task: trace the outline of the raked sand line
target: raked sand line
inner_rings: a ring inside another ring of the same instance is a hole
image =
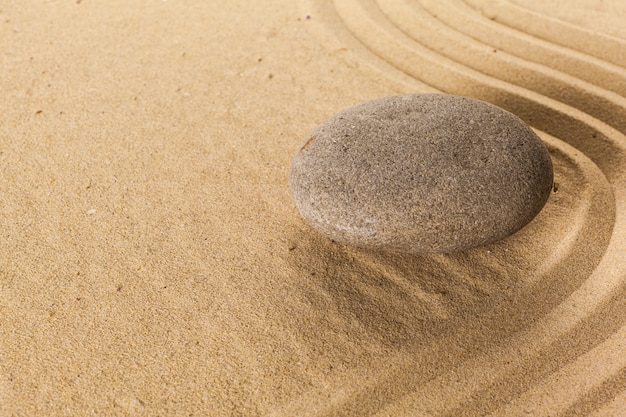
[[[482,1],[478,0],[467,0],[466,2],[481,12],[488,18],[534,35],[551,42],[578,50],[606,61],[623,67],[626,66],[626,42],[622,39],[606,34],[592,31],[555,18],[538,13],[506,0]]]
[[[619,1],[603,1],[599,2],[595,0],[580,0],[573,3],[567,7],[563,7],[563,3],[558,0],[544,0],[535,2],[523,0],[507,0],[508,2],[547,17],[565,22],[577,27],[589,30],[593,33],[598,33],[616,37],[623,40],[626,39],[626,31],[623,25],[623,16],[626,12],[626,3]]]
[[[494,416],[505,416],[518,415],[525,412],[537,415],[562,415],[571,410],[571,414],[581,415],[593,411],[594,407],[611,400],[617,390],[626,390],[626,356],[624,352],[624,340],[626,340],[626,326],[619,329],[599,345],[591,350],[534,385],[522,395],[495,411]],[[586,395],[580,396],[580,392],[596,394]],[[602,398],[599,404],[594,399],[598,397]],[[614,386],[601,387],[608,381],[607,385]]]
[[[546,137],[555,158],[558,178],[566,178],[572,182],[571,187],[551,202],[532,224],[520,233],[496,245],[452,257],[434,256],[407,258],[400,256],[375,254],[349,249],[343,258],[354,258],[350,276],[343,276],[346,272],[336,271],[328,277],[328,293],[340,298],[342,294],[351,295],[352,305],[344,306],[342,313],[364,314],[370,321],[381,309],[387,317],[380,317],[372,322],[392,323],[412,313],[420,316],[403,327],[372,331],[372,335],[387,340],[415,329],[427,329],[374,365],[342,374],[333,383],[299,398],[277,411],[275,415],[334,415],[341,412],[347,415],[364,415],[378,409],[387,402],[398,400],[412,390],[424,393],[433,388],[429,396],[440,406],[455,407],[454,399],[462,398],[463,391],[457,386],[449,383],[451,390],[448,398],[440,386],[425,384],[435,375],[458,377],[459,367],[477,370],[477,380],[468,379],[469,387],[477,388],[515,372],[522,358],[499,353],[505,348],[498,343],[557,305],[581,284],[596,266],[606,247],[613,223],[603,221],[614,206],[609,184],[594,164],[581,154],[554,138]],[[424,302],[407,304],[405,297],[390,297],[390,291],[376,286],[367,286],[366,281],[382,276],[391,285],[407,288],[406,293],[420,299]],[[578,275],[569,273],[573,259],[592,263],[577,265]],[[474,352],[478,345],[492,352],[475,358]],[[459,300],[453,304],[441,302],[442,292],[447,294],[443,297]],[[589,251],[590,241],[598,244],[595,255]],[[504,359],[504,363],[493,363],[494,352]],[[331,266],[339,261],[331,256],[323,262]],[[340,285],[349,285],[351,290],[336,291]],[[412,404],[407,411],[425,410]],[[484,377],[488,367],[493,374],[489,380]],[[468,364],[462,361],[469,356],[475,361]],[[515,263],[528,256],[529,263]],[[402,413],[402,406],[390,414]],[[331,318],[339,312],[327,311]],[[514,390],[520,384],[507,384]],[[381,301],[368,307],[376,298]],[[558,242],[567,242],[563,249]]]
[[[331,54],[337,56],[348,54],[372,68],[381,73],[381,76],[390,77],[400,84],[405,86],[405,90],[398,90],[398,94],[409,92],[429,92],[436,93],[442,91],[419,80],[403,72],[387,61],[375,55],[352,34],[338,14],[332,1],[302,0],[302,14],[315,16],[314,21],[310,22],[309,29],[317,35],[319,42],[325,44]],[[367,56],[368,60],[362,60],[363,56]]]
[[[608,403],[603,406],[599,409],[591,414],[594,417],[612,417],[617,416],[626,415],[626,388],[622,393],[618,394],[615,398]]]
[[[347,27],[374,53],[390,62],[403,71],[443,91],[480,98],[498,105],[516,114],[532,126],[566,141],[586,154],[601,168],[611,182],[612,172],[621,171],[621,162],[624,155],[623,143],[626,143],[626,137],[606,124],[577,109],[527,89],[485,75],[448,58],[441,56],[425,46],[408,37],[388,20],[373,0],[337,0],[335,4]]]
[[[607,159],[606,154],[604,157],[600,157],[596,158],[597,162],[601,163],[600,164],[605,166],[605,168],[609,168],[608,167],[602,160],[607,161]],[[617,132],[613,132],[613,134],[609,133],[610,134],[606,136],[616,137],[617,138],[621,137],[621,135],[615,134]],[[594,125],[599,127],[598,123],[594,123],[594,122],[595,121],[591,120],[587,124],[591,126]],[[582,120],[586,119],[585,115],[579,114],[579,118],[578,119]],[[568,135],[565,137],[571,137],[570,134],[574,134],[575,132],[570,131],[568,132],[564,132]],[[589,149],[588,149],[589,153],[596,153]],[[621,181],[615,181],[618,185]],[[609,173],[610,169],[607,169],[607,173]],[[618,166],[623,166],[623,162],[622,165],[618,164]],[[552,106],[555,107],[561,107],[559,106]],[[580,146],[583,143],[579,143]]]
[[[626,69],[570,48],[554,44],[489,19],[476,10],[460,0],[423,0],[419,2],[429,13],[448,26],[498,50],[503,51],[531,62],[542,64],[622,95],[626,95]]]
[[[535,383],[546,398],[553,394],[561,399],[558,404],[542,401],[542,413],[549,415],[558,411],[574,412],[584,398],[594,403],[593,409],[600,409],[607,399],[617,395],[624,387],[606,382],[619,380],[623,366],[619,360],[613,361],[593,383],[575,385],[565,394],[559,384],[549,384],[556,372],[575,378],[575,373],[589,368],[595,346],[618,347],[626,317],[622,301],[626,292],[621,254],[626,246],[625,222],[626,196],[624,171],[626,138],[617,130],[571,106],[469,68],[456,61],[468,61],[467,55],[452,61],[409,37],[390,22],[375,1],[338,0],[333,3],[346,26],[376,56],[408,74],[441,90],[486,99],[511,110],[532,124],[575,146],[593,161],[606,177],[605,194],[610,196],[609,203],[574,214],[574,218],[603,222],[613,228],[608,246],[599,248],[600,263],[589,271],[558,300],[528,323],[524,320],[545,293],[560,289],[575,273],[571,265],[598,248],[596,238],[585,238],[583,233],[570,233],[565,248],[558,242],[554,244],[558,250],[549,266],[528,274],[534,291],[525,292],[514,308],[491,309],[484,326],[492,331],[499,325],[516,327],[509,332],[493,333],[500,339],[459,362],[454,360],[454,354],[469,354],[458,341],[391,354],[381,369],[362,369],[355,375],[343,374],[328,391],[312,392],[286,407],[292,411],[308,411],[308,416],[340,413],[351,415],[378,409],[381,415],[478,415],[509,407],[524,408],[538,393],[532,390]],[[458,333],[480,345],[478,330],[466,322],[466,327],[457,328]],[[452,276],[462,276],[463,270],[448,261],[441,260]],[[393,1],[383,1],[387,13],[394,10]],[[423,358],[426,354],[441,361],[436,366]],[[590,331],[585,327],[591,323],[600,324],[600,330]],[[612,312],[610,324],[601,325],[608,312]],[[585,201],[598,201],[598,195],[586,196]],[[372,263],[370,255],[361,259],[362,264]],[[382,269],[389,276],[403,276],[397,273]],[[570,269],[558,270],[558,265],[568,265]],[[559,76],[543,69],[543,75]],[[354,387],[354,378],[364,382]],[[562,75],[561,82],[572,80]],[[389,265],[374,260],[374,265]],[[447,352],[437,349],[446,346]],[[528,65],[516,61],[523,68]],[[611,214],[615,208],[614,222]]]
[[[406,0],[379,0],[378,4],[385,15],[406,35],[441,55],[447,57],[484,74],[539,93],[576,108],[616,128],[622,132],[626,132],[626,99],[618,94],[544,65],[530,62],[504,51],[500,51],[455,30],[433,17],[417,2],[410,3]]]

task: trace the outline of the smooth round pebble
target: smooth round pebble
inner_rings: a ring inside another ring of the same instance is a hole
[[[549,197],[553,182],[553,169],[549,153],[537,135],[518,117],[498,107],[476,99],[444,94],[418,94],[383,98],[352,107],[329,118],[306,137],[292,161],[289,179],[291,195],[302,217],[316,229],[336,241],[378,250],[413,253],[442,253],[460,251],[495,242],[519,230],[537,215]]]

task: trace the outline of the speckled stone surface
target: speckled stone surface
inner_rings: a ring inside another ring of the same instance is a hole
[[[455,252],[494,242],[516,232],[536,216],[548,199],[553,184],[553,170],[549,153],[537,135],[518,117],[491,104],[470,98],[443,94],[418,94],[383,98],[347,109],[329,118],[307,136],[293,159],[289,177],[291,195],[302,217],[316,229],[336,241],[380,250],[416,253]]]

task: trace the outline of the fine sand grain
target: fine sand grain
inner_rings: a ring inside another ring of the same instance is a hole
[[[618,416],[626,414],[626,55],[625,8],[621,1],[561,1],[396,0],[200,1],[186,0],[40,1],[4,0],[0,5],[0,400],[0,415],[221,416]],[[510,110],[532,126],[547,145],[554,163],[555,189],[541,213],[519,232],[496,244],[457,254],[410,256],[356,249],[330,241],[305,225],[289,197],[287,178],[291,158],[308,132],[329,116],[352,105],[388,95],[437,91],[474,97]]]

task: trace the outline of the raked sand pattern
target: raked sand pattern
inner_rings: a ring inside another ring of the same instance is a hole
[[[488,251],[489,256],[472,260],[472,254],[446,257],[445,271],[452,276],[462,263],[467,268],[460,273],[474,277],[505,276],[512,280],[488,295],[487,307],[458,306],[457,315],[447,310],[445,316],[454,336],[419,338],[411,348],[390,356],[390,361],[371,373],[365,386],[355,386],[347,396],[340,382],[329,391],[342,393],[334,405],[331,394],[323,415],[332,415],[336,405],[350,416],[376,409],[376,416],[545,415],[626,415],[626,261],[626,215],[626,98],[626,40],[578,26],[509,1],[336,0],[331,2],[313,1],[308,5],[327,18],[326,26],[347,31],[364,46],[361,57],[375,65],[380,60],[412,78],[442,92],[471,96],[492,102],[518,115],[535,128],[550,147],[555,164],[556,191],[542,214],[530,227]],[[503,249],[510,259],[534,259],[537,263],[520,268],[501,257],[498,270],[492,264]],[[406,279],[419,269],[415,264],[394,275]],[[483,347],[480,352],[470,352],[477,344]],[[609,317],[611,326],[599,324]],[[576,279],[571,273],[576,268],[580,274]],[[517,256],[510,254],[520,244]],[[473,323],[479,315],[481,324]]]
[[[563,1],[395,0],[287,0],[210,2],[150,0],[97,2],[48,0],[34,4],[11,0],[0,5],[0,242],[0,416],[364,416],[626,416],[626,97],[626,7],[619,2]],[[531,125],[546,143],[554,163],[555,187],[543,211],[521,231],[495,244],[448,256],[386,254],[340,245],[315,232],[301,220],[289,196],[287,178],[290,160],[308,131],[337,111],[378,97],[417,92],[445,92],[482,99],[509,110]]]

